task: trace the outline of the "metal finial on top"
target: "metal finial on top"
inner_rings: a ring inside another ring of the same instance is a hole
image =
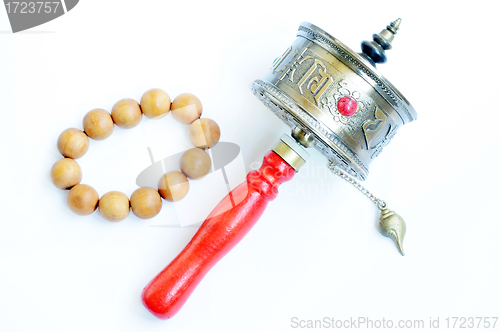
[[[398,18],[378,34],[373,34],[373,41],[369,42],[364,40],[361,44],[361,48],[363,53],[360,53],[364,58],[368,60],[374,67],[376,63],[384,63],[388,60],[385,54],[385,50],[391,49],[392,45],[391,45],[395,35],[399,29],[402,19]]]

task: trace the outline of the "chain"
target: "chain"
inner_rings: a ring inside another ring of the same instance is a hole
[[[380,210],[384,209],[387,205],[384,201],[378,198],[365,188],[356,180],[346,172],[338,167],[330,160],[327,167],[336,175],[337,175],[352,185],[367,197],[375,204],[377,205]]]

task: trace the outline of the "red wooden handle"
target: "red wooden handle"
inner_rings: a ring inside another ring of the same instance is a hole
[[[208,271],[247,234],[263,213],[269,201],[273,200],[278,194],[277,187],[282,183],[291,179],[295,174],[295,170],[274,152],[270,151],[265,155],[261,169],[248,173],[246,182],[241,184],[232,191],[223,199],[206,219],[192,239],[178,256],[144,288],[142,295],[143,302],[147,309],[156,316],[162,319],[166,319],[175,315]]]

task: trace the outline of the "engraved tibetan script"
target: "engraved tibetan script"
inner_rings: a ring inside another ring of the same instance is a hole
[[[273,69],[273,73],[277,72],[282,73],[279,78],[280,81],[284,80],[287,76],[289,82],[294,82],[294,76],[297,70],[302,63],[307,60],[312,58],[312,56],[304,56],[305,52],[309,49],[305,46],[299,54],[297,50],[295,50],[289,62],[289,64],[278,70],[276,69],[291,52],[293,48],[289,48],[277,62]]]
[[[317,105],[321,98],[328,89],[333,83],[333,79],[327,72],[326,67],[323,62],[315,58],[313,63],[297,84],[301,94],[304,95],[304,88],[310,91],[315,99]]]
[[[281,57],[276,59],[272,66],[272,73],[280,72],[284,71],[282,70],[284,69],[278,70],[277,69],[282,63],[292,50],[292,46],[290,46],[284,53]],[[296,55],[297,51],[295,49],[295,52],[293,56],[292,57],[293,59]]]
[[[392,125],[386,113],[377,106],[374,112],[375,120],[368,120],[364,122],[362,126],[365,138],[367,148],[372,149],[376,148],[384,139],[388,135],[390,134],[392,129]]]
[[[306,54],[309,49],[310,43],[300,50],[292,47],[288,48],[281,57],[276,60],[271,69],[273,74],[280,74],[278,80],[290,83],[295,83],[297,88],[301,95],[305,95],[306,92],[311,93],[317,106],[321,98],[332,85],[334,81],[331,75],[327,73],[327,69],[324,63],[311,55]]]

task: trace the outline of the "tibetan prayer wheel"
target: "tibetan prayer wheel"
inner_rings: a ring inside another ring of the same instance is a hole
[[[356,53],[328,33],[314,25],[304,22],[299,27],[296,40],[272,65],[269,73],[262,79],[255,80],[251,87],[254,94],[291,128],[291,136],[283,135],[274,148],[265,155],[262,166],[247,175],[247,180],[227,195],[207,218],[193,238],[176,258],[145,287],[142,296],[144,305],[156,316],[163,319],[172,317],[182,306],[206,273],[245,236],[263,213],[267,204],[277,196],[279,184],[291,179],[308,158],[307,148],[314,147],[324,154],[332,171],[352,183],[372,200],[381,209],[380,232],[394,240],[399,250],[403,255],[402,242],[406,229],[403,219],[388,208],[385,202],[377,198],[361,187],[357,181],[366,179],[370,164],[390,141],[401,126],[418,118],[415,110],[397,89],[376,70],[376,63],[386,62],[385,51],[389,49],[401,23],[399,18],[381,32],[373,35],[373,41],[361,42],[362,53]]]

